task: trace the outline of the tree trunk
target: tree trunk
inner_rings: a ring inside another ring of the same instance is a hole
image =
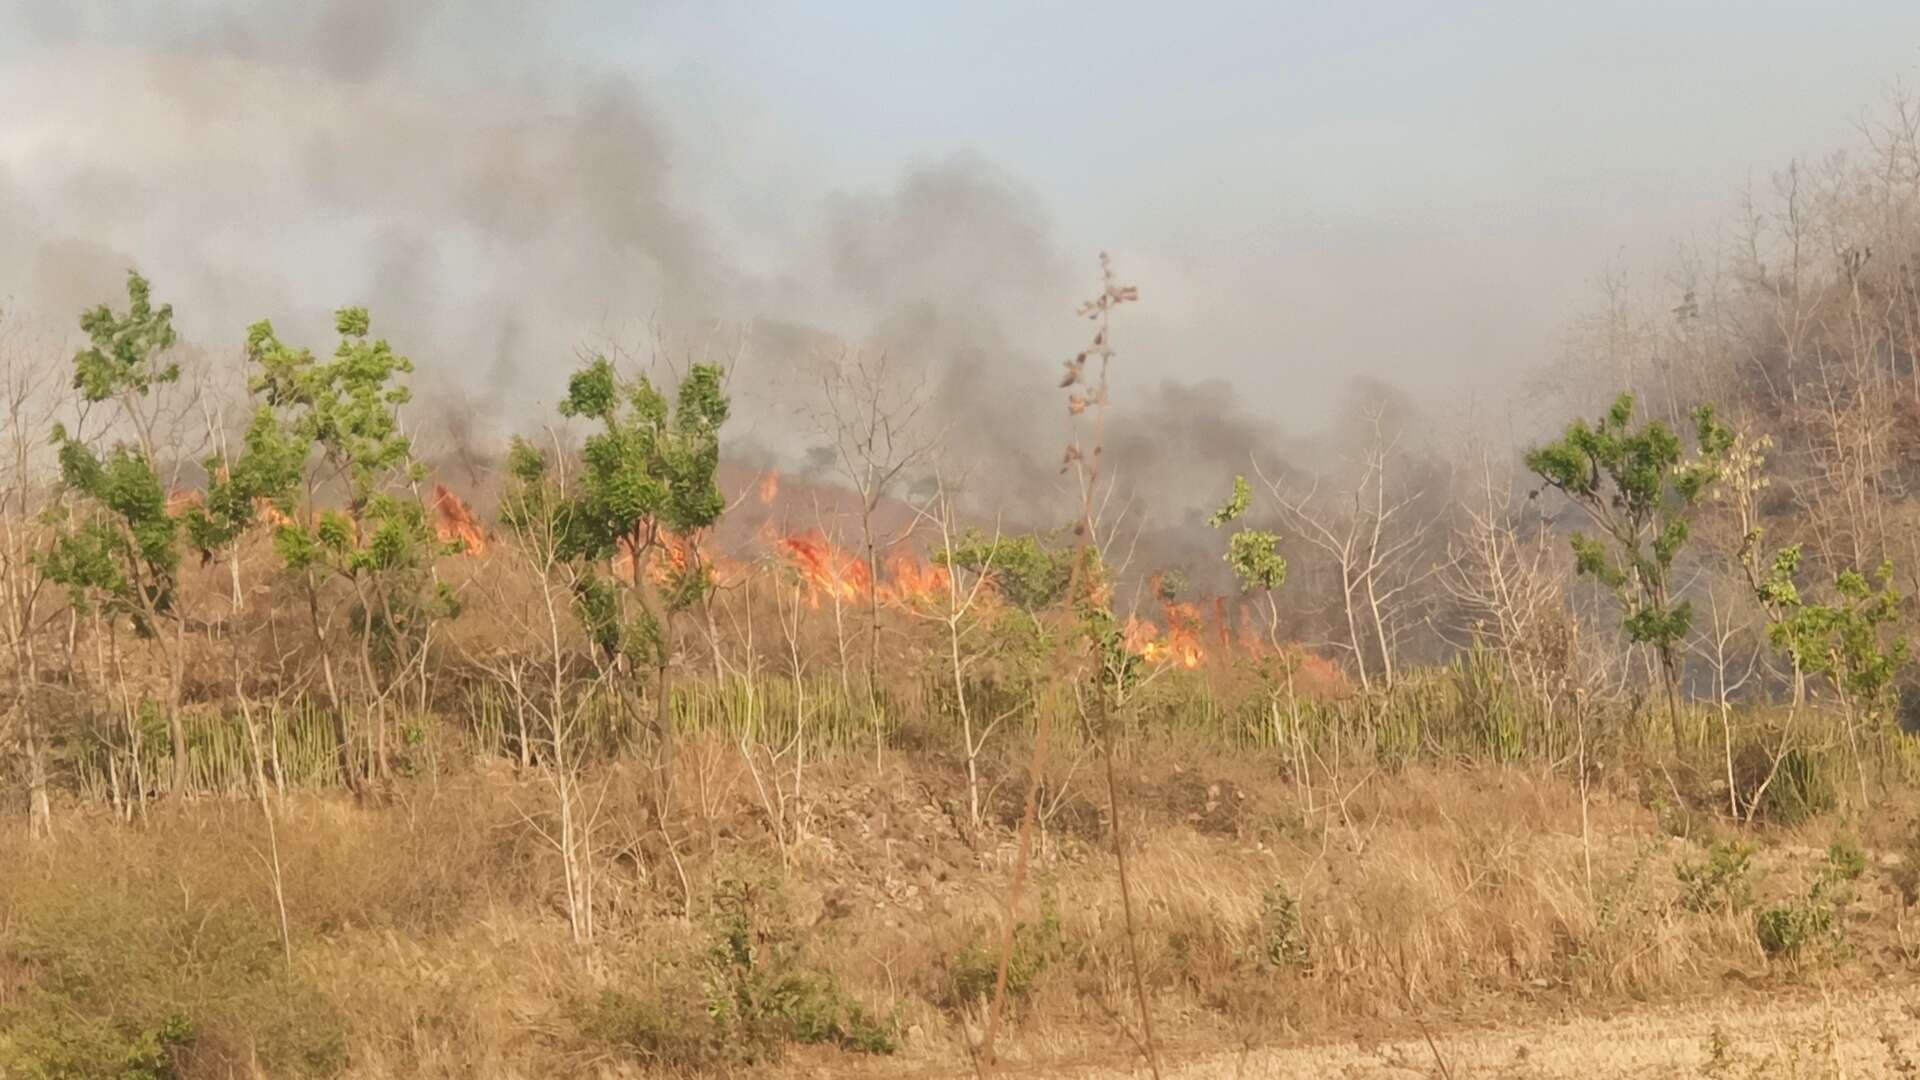
[[[877,686],[880,620],[879,611],[879,568],[877,550],[872,533],[871,516],[873,508],[870,503],[863,503],[862,527],[869,578],[867,588],[869,622],[867,638],[868,652],[866,668],[868,705],[874,730],[876,771],[881,770],[885,740],[884,726]]]
[[[172,778],[170,801],[177,802],[185,798],[190,777],[190,763],[182,713],[185,618],[176,612],[174,646],[168,658],[168,690],[167,713],[172,755]]]
[[[660,651],[656,668],[656,693],[654,726],[656,739],[656,749],[654,769],[658,799],[658,813],[663,829],[674,806],[674,788],[677,742],[672,713],[672,613],[663,613],[659,621],[661,638]]]
[[[25,743],[28,772],[29,836],[36,838],[51,838],[51,817],[44,757],[41,750],[33,706],[29,701],[24,709]]]

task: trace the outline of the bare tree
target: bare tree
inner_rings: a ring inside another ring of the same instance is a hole
[[[956,711],[961,722],[968,786],[968,836],[977,836],[984,822],[979,757],[992,733],[1012,712],[988,719],[976,718],[967,692],[968,672],[978,654],[962,645],[980,627],[973,614],[987,592],[1000,535],[996,527],[982,564],[967,581],[956,564],[956,517],[950,496],[936,469],[936,491],[927,504],[916,508],[917,517],[937,530],[945,568],[944,608],[927,616],[939,622],[944,633],[949,673],[953,681]]]
[[[45,444],[42,435],[55,413],[56,370],[52,364],[38,362],[19,325],[0,311],[0,409],[4,409],[6,428],[4,474],[0,474],[0,630],[6,635],[14,692],[8,696],[7,719],[20,727],[26,769],[30,835],[41,839],[52,835],[43,710],[34,699],[41,686],[40,655],[36,644],[45,580],[33,564],[43,538],[32,519],[44,491],[37,451]]]
[[[826,411],[815,418],[822,435],[832,441],[839,470],[858,496],[862,547],[867,574],[866,603],[867,612],[865,673],[867,697],[875,729],[876,768],[882,760],[884,733],[877,679],[880,641],[880,552],[905,538],[901,535],[882,540],[876,532],[875,513],[905,474],[921,463],[934,444],[934,434],[925,418],[927,396],[924,378],[900,369],[889,353],[848,350],[821,368],[820,383]]]
[[[1421,490],[1395,490],[1390,475],[1398,439],[1387,432],[1383,410],[1376,405],[1368,410],[1371,436],[1359,460],[1357,477],[1339,496],[1317,504],[1318,483],[1303,494],[1289,498],[1281,480],[1267,476],[1256,459],[1253,465],[1295,532],[1332,561],[1339,578],[1339,603],[1347,634],[1346,641],[1335,643],[1352,656],[1364,689],[1389,689],[1394,683],[1396,646],[1405,629],[1411,591],[1436,569],[1415,559],[1434,522],[1417,516]]]
[[[1573,663],[1571,618],[1567,608],[1568,567],[1562,555],[1565,550],[1543,516],[1525,520],[1514,506],[1514,482],[1511,472],[1496,472],[1490,453],[1482,447],[1478,481],[1470,499],[1463,500],[1439,575],[1439,586],[1461,615],[1455,628],[1473,643],[1494,650],[1505,668],[1521,678],[1551,725],[1564,695],[1572,689],[1567,676]]]

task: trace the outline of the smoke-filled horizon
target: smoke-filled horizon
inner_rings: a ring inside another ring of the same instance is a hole
[[[1892,5],[1798,35],[1787,12],[1749,11],[1737,33],[1704,16],[1663,11],[1657,35],[1622,10],[1582,27],[1514,5],[1438,17],[1411,5],[1396,16],[1218,9],[1168,18],[1151,8],[755,8],[350,3],[0,6],[0,293],[15,312],[65,330],[82,307],[119,297],[126,268],[142,269],[195,343],[229,349],[262,316],[316,351],[332,347],[327,313],[347,303],[369,306],[378,332],[419,363],[422,406],[482,443],[546,422],[579,350],[611,346],[735,357],[736,444],[790,463],[805,457],[813,362],[846,346],[885,349],[925,380],[951,471],[970,473],[1017,512],[1048,497],[1067,423],[1051,379],[1084,338],[1073,307],[1096,287],[1098,250],[1144,295],[1119,322],[1118,404],[1134,421],[1112,449],[1117,473],[1175,529],[1253,454],[1310,453],[1371,394],[1412,402],[1441,427],[1467,413],[1505,424],[1515,383],[1547,362],[1609,265],[1655,265],[1717,223],[1747,178],[1826,145],[1912,61],[1920,20]],[[1804,78],[1758,82],[1790,53]]]

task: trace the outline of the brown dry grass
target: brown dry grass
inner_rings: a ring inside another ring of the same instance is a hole
[[[992,934],[1013,849],[1004,831],[970,847],[938,800],[956,780],[952,762],[904,755],[880,778],[862,760],[825,760],[810,777],[803,836],[789,839],[784,868],[739,751],[709,740],[683,757],[690,806],[670,847],[646,830],[638,780],[612,774],[594,946],[569,941],[559,860],[530,828],[543,788],[500,768],[460,769],[402,784],[386,806],[297,797],[282,806],[281,849],[295,950],[291,967],[280,964],[257,810],[215,801],[157,813],[143,828],[69,814],[52,846],[0,840],[0,1017],[0,1052],[54,1005],[140,1024],[177,1007],[195,1021],[180,1075],[491,1076],[697,1074],[752,1069],[819,1075],[964,1072],[983,1012],[954,989]],[[1719,1022],[1714,996],[1755,985],[1775,991],[1906,978],[1905,913],[1888,878],[1898,860],[1884,851],[1844,911],[1845,949],[1795,963],[1769,960],[1756,944],[1752,912],[1693,912],[1679,905],[1675,864],[1703,857],[1703,844],[1662,835],[1652,812],[1610,796],[1593,807],[1593,883],[1587,882],[1578,798],[1560,778],[1514,769],[1431,767],[1354,776],[1303,807],[1296,788],[1245,759],[1145,745],[1122,765],[1134,822],[1133,882],[1145,979],[1169,1057],[1204,1075],[1307,1076],[1341,1061],[1365,1077],[1422,1068],[1423,1027],[1467,1070],[1510,1066],[1523,1047],[1545,1071],[1568,1044],[1548,1019],[1598,1014],[1638,1001],[1695,1001],[1688,1024]],[[1129,1068],[1137,1055],[1116,886],[1096,815],[1076,829],[1051,828],[1037,854],[1030,924],[1052,919],[1002,1049],[1016,1075],[1065,1075],[1076,1067]],[[738,1059],[705,1042],[716,922],[729,881],[756,881],[761,945],[898,1026],[900,1053],[883,1059],[814,1046]],[[1797,894],[1843,823],[1829,820],[1763,839],[1754,885],[1761,902]],[[1645,1021],[1571,1029],[1622,1043],[1624,1071],[1673,1042]],[[686,1041],[638,1044],[594,1011],[609,992]]]

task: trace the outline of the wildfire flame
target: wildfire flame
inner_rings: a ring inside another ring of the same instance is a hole
[[[808,585],[808,604],[817,608],[823,596],[841,602],[850,602],[863,596],[872,583],[865,562],[840,549],[817,532],[781,537],[778,543]]]
[[[464,554],[476,556],[484,555],[490,549],[490,542],[472,509],[451,490],[443,484],[435,482],[431,506],[436,516],[436,534],[443,543],[462,542]]]
[[[263,497],[256,497],[254,501],[255,511],[257,518],[270,528],[277,528],[294,524],[294,519],[281,511],[272,501]]]
[[[1167,626],[1164,634],[1150,621],[1130,616],[1123,635],[1123,646],[1151,664],[1175,664],[1189,670],[1200,667],[1208,657],[1201,645],[1204,620],[1200,608],[1195,604],[1175,601],[1162,596],[1161,607]],[[1151,589],[1157,596],[1162,593],[1160,580],[1156,577]],[[1224,606],[1217,608],[1224,621]]]
[[[846,604],[871,597],[888,606],[913,606],[926,604],[947,590],[949,583],[948,571],[908,552],[895,552],[887,558],[882,579],[876,583],[864,556],[837,546],[817,531],[780,537],[775,542],[806,583],[808,605],[817,608],[823,598]]]
[[[760,481],[758,495],[760,503],[764,505],[770,504],[776,500],[779,494],[781,477],[778,470],[769,470]]]

